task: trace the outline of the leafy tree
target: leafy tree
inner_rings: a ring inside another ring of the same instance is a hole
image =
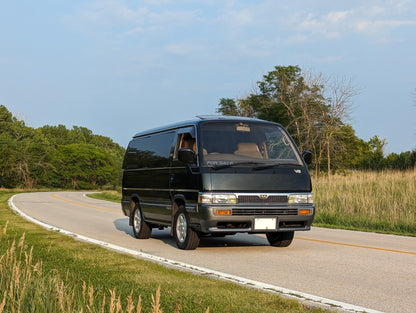
[[[339,162],[343,159],[335,157],[341,147],[344,150],[349,149],[343,141],[342,130],[345,125],[344,121],[348,116],[348,106],[355,91],[351,85],[346,85],[341,81],[334,81],[328,85],[329,80],[322,75],[314,75],[310,73],[303,74],[299,66],[276,66],[274,70],[263,76],[263,80],[257,83],[257,92],[242,99],[221,99],[217,112],[227,115],[235,114],[242,116],[250,116],[279,123],[289,131],[301,150],[313,150],[316,174],[320,172],[323,162],[327,164],[328,175],[335,160]],[[340,168],[344,165],[339,163],[334,166]]]
[[[78,189],[93,188],[100,188],[106,186],[115,186],[121,183],[121,165],[124,154],[124,149],[107,137],[95,135],[88,128],[75,126],[71,129],[67,129],[64,125],[52,126],[46,126],[36,129],[26,126],[24,122],[15,118],[4,106],[0,106],[0,187],[12,188],[17,187],[31,188],[40,187],[53,187]]]
[[[240,116],[242,115],[234,99],[226,98],[221,98],[219,103],[219,107],[217,111],[223,115],[236,116]]]
[[[88,144],[70,144],[58,146],[51,157],[52,161],[55,166],[54,176],[55,187],[78,189],[91,189],[107,185],[116,186],[118,179],[117,171],[111,157],[101,149],[97,149],[95,146]]]
[[[368,143],[369,147],[369,151],[367,152],[367,156],[365,162],[364,161],[365,166],[369,169],[374,169],[379,170],[383,169],[385,164],[384,159],[384,148],[386,144],[386,140],[380,138],[376,135],[370,139]]]
[[[410,151],[399,153],[401,154],[392,153],[387,156],[385,160],[386,166],[391,169],[405,170],[411,168],[415,168],[416,166],[416,150],[412,150],[414,151]]]
[[[17,174],[14,168],[12,168],[9,164],[16,164],[16,155],[15,150],[10,141],[6,141],[5,139],[0,139],[0,144],[2,147],[0,150],[0,188],[12,188],[18,185],[19,182]]]

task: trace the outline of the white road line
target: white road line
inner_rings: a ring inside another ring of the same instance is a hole
[[[379,311],[342,302],[305,293],[288,289],[281,287],[260,282],[229,274],[224,273],[206,268],[193,265],[152,255],[91,238],[81,235],[47,224],[29,216],[17,208],[13,202],[14,196],[8,200],[9,207],[24,218],[49,230],[58,231],[63,234],[73,237],[82,241],[94,244],[119,252],[131,255],[135,257],[155,262],[165,266],[171,267],[179,270],[186,271],[205,276],[235,283],[246,287],[276,294],[283,296],[287,298],[295,299],[306,305],[322,307],[326,309],[342,312],[354,312],[383,313]]]

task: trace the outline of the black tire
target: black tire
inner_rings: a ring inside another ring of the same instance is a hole
[[[271,246],[280,247],[288,247],[291,243],[293,241],[294,235],[294,231],[289,231],[287,232],[274,232],[266,233],[266,236]]]
[[[133,211],[132,220],[132,225],[134,237],[138,239],[147,239],[151,236],[152,228],[144,221],[142,213],[139,205],[137,204],[136,204]]]
[[[177,245],[179,249],[188,250],[193,250],[197,248],[199,244],[200,239],[198,235],[190,226],[190,220],[188,215],[183,206],[180,206],[174,217],[173,226],[173,234]]]

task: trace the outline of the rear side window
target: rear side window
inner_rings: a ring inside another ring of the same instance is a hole
[[[124,169],[133,169],[147,167],[164,167],[169,166],[170,160],[170,155],[175,134],[172,130],[172,132],[152,134],[152,135],[138,137],[133,139],[130,143],[126,152],[124,163]]]

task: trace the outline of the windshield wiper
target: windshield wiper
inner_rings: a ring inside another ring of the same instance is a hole
[[[252,170],[255,171],[269,169],[276,167],[284,166],[288,165],[291,166],[295,166],[302,167],[303,165],[299,163],[295,163],[293,162],[291,163],[279,163],[264,165],[258,166],[253,168]]]
[[[259,164],[264,164],[263,162],[247,161],[243,162],[239,162],[227,164],[225,164],[214,166],[211,168],[214,170],[218,170],[228,168],[235,166],[242,165]]]

